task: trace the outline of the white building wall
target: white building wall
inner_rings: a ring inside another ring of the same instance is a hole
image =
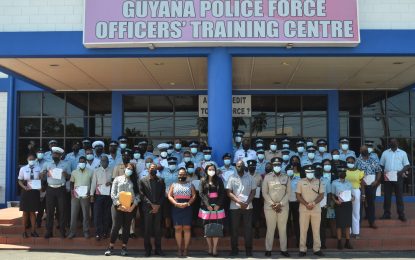
[[[83,31],[83,26],[84,0],[0,0],[0,32],[13,31]],[[415,29],[415,0],[359,0],[359,8],[361,29]]]
[[[6,143],[7,127],[7,104],[8,100],[7,99],[7,92],[0,92],[0,204],[6,203],[5,201],[6,197],[5,197],[6,175],[6,151],[7,147]]]

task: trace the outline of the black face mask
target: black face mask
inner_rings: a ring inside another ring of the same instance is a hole
[[[54,157],[52,158],[54,162],[59,162],[60,161],[60,157]]]
[[[157,170],[151,170],[150,173],[151,175],[155,176],[157,174]]]
[[[362,156],[366,157],[367,156],[369,155],[368,150],[365,150],[361,152]]]
[[[187,178],[185,177],[178,177],[178,180],[181,182],[185,182]]]

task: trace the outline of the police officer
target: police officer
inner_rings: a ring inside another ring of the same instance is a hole
[[[82,148],[80,149],[80,153],[84,154],[85,156],[85,150],[89,148],[92,148],[91,141],[89,138],[84,138],[82,141]]]
[[[237,151],[242,148],[242,144],[241,146],[242,139],[245,133],[243,132],[245,131],[237,130],[234,133],[234,142],[235,142],[233,146],[233,155],[235,155],[236,151]]]
[[[204,157],[204,158],[200,163],[200,170],[201,178],[206,176],[204,170],[209,164],[211,164],[215,165],[216,168],[218,168],[218,166],[216,162],[212,160],[212,147],[208,147],[210,146],[206,147],[205,147],[203,151]]]
[[[58,144],[56,140],[50,140],[48,143],[49,147],[49,151],[45,152],[44,155],[44,160],[47,161],[52,161],[52,148],[57,146]]]
[[[314,143],[312,138],[308,137],[306,140],[306,149],[309,147],[314,146]]]
[[[250,149],[250,143],[249,139],[245,138],[242,143],[242,148],[235,152],[234,163],[235,163],[240,160],[244,161],[245,165],[246,165],[248,160],[256,160],[256,153],[254,150]]]
[[[374,150],[374,142],[372,141],[367,140],[366,142],[365,140],[365,144],[367,147],[369,155],[369,157],[376,161],[378,163],[379,163],[379,159],[378,155]]]
[[[203,153],[199,151],[199,145],[197,141],[191,141],[189,145],[190,150],[191,154],[191,159],[195,164],[199,164],[203,159]]]
[[[289,254],[287,250],[287,235],[286,230],[289,211],[289,203],[288,201],[291,190],[290,177],[281,173],[282,158],[276,157],[271,160],[273,171],[265,176],[262,186],[262,193],[264,200],[264,210],[267,226],[267,230],[265,244],[266,249],[265,256],[271,256],[271,254],[274,238],[275,229],[278,225],[281,255],[289,258]]]
[[[307,159],[307,153],[305,147],[305,142],[302,140],[298,140],[296,143],[296,147],[297,151],[296,155],[300,158],[300,161],[302,161]]]
[[[65,206],[66,190],[65,185],[67,180],[68,181],[70,177],[70,165],[60,159],[65,151],[61,148],[56,146],[51,147],[52,156],[52,160],[45,163],[43,167],[41,177],[47,179],[48,186],[46,195],[47,221],[46,227],[47,229],[45,236],[46,239],[53,237],[53,225],[54,221],[55,211],[56,209],[58,211],[60,232],[62,238],[65,238],[66,233],[65,230],[65,223],[67,219],[69,212],[65,212]]]
[[[262,148],[255,151],[257,152],[257,156],[256,171],[258,173],[262,176],[266,175],[265,174],[265,166],[269,161],[268,162],[265,158],[265,152]]]
[[[165,143],[160,143],[157,147],[159,151],[159,157],[154,160],[154,163],[158,164],[158,170],[161,171],[165,168],[169,167],[168,166],[167,160],[168,156],[167,149],[169,148],[169,144]]]
[[[286,138],[282,140],[282,149],[288,149],[290,152],[290,159],[294,154],[295,156],[295,152],[291,150],[290,143],[291,143],[289,139],[287,138]]]
[[[265,159],[268,161],[275,157],[281,157],[281,153],[278,149],[278,147],[277,143],[275,139],[273,139],[273,140],[270,144],[269,150],[265,151]]]
[[[346,138],[340,138],[339,143],[340,141],[340,150],[339,148],[340,157],[339,159],[343,161],[346,161],[346,157],[347,158],[350,156],[354,157],[356,160],[356,156],[354,151],[350,150],[349,149],[349,140]]]
[[[322,162],[323,160],[327,159],[331,160],[332,158],[330,154],[330,153],[327,152],[327,141],[323,139],[319,139],[318,141],[317,139],[317,150],[315,156],[316,161]]]
[[[44,152],[42,148],[38,148],[38,150],[36,152],[37,163],[41,170],[42,168],[43,170],[43,166],[46,162],[46,160],[44,158]]]
[[[65,157],[65,161],[70,165],[72,171],[76,169],[79,161],[79,159],[81,156],[85,156],[85,155],[84,151],[82,154],[80,151],[80,143],[77,141],[75,141],[72,146],[72,152],[67,154]]]
[[[119,154],[117,154],[118,146],[118,142],[114,140],[111,140],[109,146],[109,152],[108,157],[109,165],[108,167],[112,170],[117,164],[117,162],[121,161],[121,155]]]
[[[167,167],[165,167],[161,173],[161,177],[163,180],[165,184],[166,197],[171,185],[175,182],[177,181],[178,175],[177,162],[177,158],[175,157],[169,157],[167,160]],[[174,232],[171,221],[171,204],[167,199],[163,205],[163,216],[165,220],[166,235],[165,233],[166,238],[170,238],[173,236]]]
[[[282,158],[281,156],[282,160],[282,166],[281,164],[282,169],[282,173],[285,174],[286,172],[286,168],[290,163],[290,153],[291,151],[289,149],[285,148],[281,150]]]
[[[103,156],[107,156],[104,152],[105,145],[103,141],[99,140],[93,142],[92,147],[94,150],[94,155],[96,159],[101,160],[102,155]]]
[[[257,140],[256,138],[255,145],[255,150],[262,149],[264,148],[264,143],[263,139],[258,138]]]
[[[85,151],[86,163],[86,168],[90,169],[93,172],[95,169],[99,167],[100,163],[100,159],[94,156],[93,150],[91,148],[87,148]]]
[[[176,157],[178,162],[182,162],[183,158],[182,143],[183,142],[179,139],[176,139],[174,142],[174,149],[171,155],[169,156]]]
[[[224,185],[226,187],[227,182],[230,176],[236,173],[236,169],[235,168],[231,163],[231,158],[232,158],[230,153],[225,153],[222,157],[222,158],[224,165],[219,168]],[[226,207],[225,208],[226,210]]]
[[[316,150],[315,146],[309,146],[307,149],[307,158],[301,160],[301,165],[303,166],[308,165],[312,165],[312,164],[321,162],[322,161],[318,161],[315,157]]]
[[[307,233],[311,222],[313,237],[313,250],[315,255],[320,256],[324,255],[321,250],[320,232],[321,212],[321,208],[319,204],[324,197],[324,193],[325,189],[324,185],[320,180],[315,178],[315,167],[312,165],[305,165],[304,170],[307,177],[300,180],[297,185],[296,197],[300,204],[299,208],[300,228],[300,251],[299,256],[302,257],[306,256],[307,246],[306,247]]]
[[[117,152],[117,154],[121,155],[123,152],[128,146],[128,141],[127,137],[123,136],[119,136],[118,139],[119,146]],[[118,163],[122,163],[120,162],[122,161],[118,162]]]

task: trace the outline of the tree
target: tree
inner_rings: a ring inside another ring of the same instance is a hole
[[[266,113],[262,112],[261,113],[254,116],[251,125],[251,134],[255,132],[256,132],[256,136],[258,136],[258,133],[263,131],[267,126],[267,117]]]

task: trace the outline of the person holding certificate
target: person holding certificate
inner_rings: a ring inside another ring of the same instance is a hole
[[[31,237],[39,237],[36,231],[36,211],[38,211],[40,207],[40,196],[41,182],[39,177],[41,168],[36,164],[36,155],[30,153],[27,157],[28,164],[22,167],[19,172],[18,179],[18,183],[21,188],[22,192],[21,191],[20,209],[23,213],[22,223],[23,225],[23,232],[22,234],[23,238],[27,238],[28,236],[26,229],[30,220],[31,227]]]
[[[406,218],[404,212],[404,207],[402,194],[403,192],[403,179],[407,177],[407,172],[410,168],[410,164],[408,160],[408,157],[406,152],[398,148],[398,142],[396,138],[391,138],[389,146],[391,148],[383,152],[380,160],[380,164],[384,169],[384,213],[382,219],[391,219],[391,211],[390,213],[392,192],[393,191],[395,192],[397,208],[397,212],[400,220],[406,223]]]
[[[365,200],[365,192],[363,180],[365,173],[362,171],[356,168],[355,157],[351,156],[346,158],[347,167],[346,178],[353,186],[352,193],[354,197],[352,204],[353,208],[352,219],[352,236],[359,240],[360,232],[360,219],[361,201],[364,202]]]
[[[79,159],[78,167],[71,174],[70,182],[71,190],[71,213],[70,232],[67,238],[71,239],[76,236],[77,222],[79,215],[79,210],[83,211],[82,212],[83,226],[83,234],[85,238],[89,238],[90,202],[89,193],[93,172],[86,167],[86,159],[83,155]]]
[[[336,218],[337,238],[338,240],[337,247],[339,250],[343,249],[342,238],[342,230],[346,231],[345,232],[346,240],[344,247],[348,249],[353,249],[350,243],[350,228],[352,225],[352,211],[353,213],[352,202],[353,198],[352,191],[353,188],[351,183],[346,180],[346,168],[337,168],[339,179],[332,181],[332,198],[335,203],[335,214]]]
[[[122,227],[122,243],[121,256],[127,256],[127,249],[126,247],[129,239],[129,230],[131,222],[136,213],[136,209],[140,200],[139,188],[138,183],[138,178],[135,172],[134,164],[130,163],[127,163],[124,174],[115,178],[112,184],[111,193],[111,197],[115,210],[115,222],[112,227],[109,246],[105,252],[105,256],[111,256],[114,250],[114,245],[117,239],[119,231]]]
[[[375,224],[375,207],[376,191],[380,184],[381,180],[382,170],[379,163],[369,152],[369,147],[365,145],[360,148],[360,155],[356,162],[356,167],[360,170],[364,171],[365,175],[363,179],[364,184],[365,204],[365,210],[368,221],[371,228],[376,229],[377,227]]]

